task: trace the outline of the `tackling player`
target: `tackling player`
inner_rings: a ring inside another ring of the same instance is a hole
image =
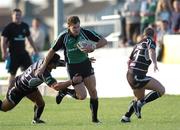
[[[45,103],[40,92],[39,91],[37,87],[44,82],[50,87],[58,91],[61,89],[63,89],[73,84],[77,84],[82,82],[82,77],[80,76],[75,75],[72,79],[64,82],[58,82],[52,77],[50,72],[51,72],[52,69],[56,69],[56,67],[61,66],[65,66],[65,65],[64,61],[60,60],[60,56],[56,54],[54,54],[54,55],[48,64],[43,74],[35,76],[35,73],[38,68],[42,65],[44,61],[43,59],[38,61],[33,64],[25,71],[20,75],[16,77],[14,81],[11,83],[11,87],[6,96],[6,100],[5,98],[2,102],[0,99],[0,110],[5,112],[10,110],[12,109],[20,102],[22,98],[26,96],[27,97],[33,102],[35,103],[34,110],[34,118],[32,122],[33,123],[46,123],[42,120],[40,120],[40,117],[44,109]]]
[[[144,35],[142,40],[135,46],[130,56],[129,62],[128,63],[128,67],[127,78],[128,82],[132,89],[135,97],[135,99],[130,103],[128,112],[122,117],[121,122],[130,122],[130,118],[133,113],[135,112],[136,116],[139,118],[141,118],[141,109],[144,104],[145,106],[145,104],[155,100],[160,97],[165,93],[165,89],[161,83],[155,79],[149,76],[146,76],[149,67],[151,63],[152,62],[154,66],[154,71],[158,70],[155,50],[156,46],[155,42],[152,39],[154,35],[154,30],[151,28],[146,28],[144,31]],[[145,96],[145,92],[146,88],[148,90],[153,90]]]

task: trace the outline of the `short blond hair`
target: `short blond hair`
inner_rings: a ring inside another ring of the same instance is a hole
[[[68,26],[72,26],[70,25],[74,24],[80,23],[80,20],[78,16],[69,16],[67,20],[67,21]]]

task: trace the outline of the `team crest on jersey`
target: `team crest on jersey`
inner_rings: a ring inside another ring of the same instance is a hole
[[[26,33],[26,29],[23,29],[23,33]]]

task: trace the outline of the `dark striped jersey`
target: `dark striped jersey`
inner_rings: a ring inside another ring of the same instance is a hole
[[[22,22],[21,24],[17,24],[12,22],[8,24],[4,29],[2,33],[2,36],[6,37],[8,39],[9,45],[9,51],[14,54],[24,53],[25,49],[25,37],[31,36],[30,35],[29,27],[26,23]]]
[[[148,69],[151,63],[151,60],[149,56],[149,49],[152,48],[150,49],[155,49],[156,47],[156,45],[154,41],[149,37],[147,38],[146,38],[140,41],[134,48],[130,56],[129,67],[133,72],[133,73],[138,74],[140,74],[145,75],[148,71]]]
[[[72,36],[69,31],[70,30],[66,30],[59,35],[57,39],[54,43],[52,47],[52,49],[55,51],[59,51],[57,50],[63,49],[64,51],[65,59],[68,64],[73,64],[80,63],[84,61],[88,58],[88,54],[81,51],[77,46],[78,42],[81,41],[87,40],[95,42],[98,42],[101,38],[101,36],[94,32],[86,29],[81,28],[80,30],[80,34],[76,37]]]
[[[56,81],[51,75],[51,73],[47,70],[46,69],[42,75],[35,76],[35,71],[39,68],[40,68],[43,62],[43,60],[40,60],[38,61],[33,64],[25,71],[20,75],[16,77],[16,81],[15,83],[18,89],[19,87],[20,89],[25,91],[30,90],[36,88],[41,84],[44,82],[45,83],[49,86],[56,82]]]

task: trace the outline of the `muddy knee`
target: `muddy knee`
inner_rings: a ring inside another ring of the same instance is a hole
[[[87,95],[87,93],[80,93],[82,94],[77,94],[77,98],[80,100],[82,100],[86,99]]]
[[[165,93],[165,88],[163,86],[159,92],[160,96],[164,95]]]

